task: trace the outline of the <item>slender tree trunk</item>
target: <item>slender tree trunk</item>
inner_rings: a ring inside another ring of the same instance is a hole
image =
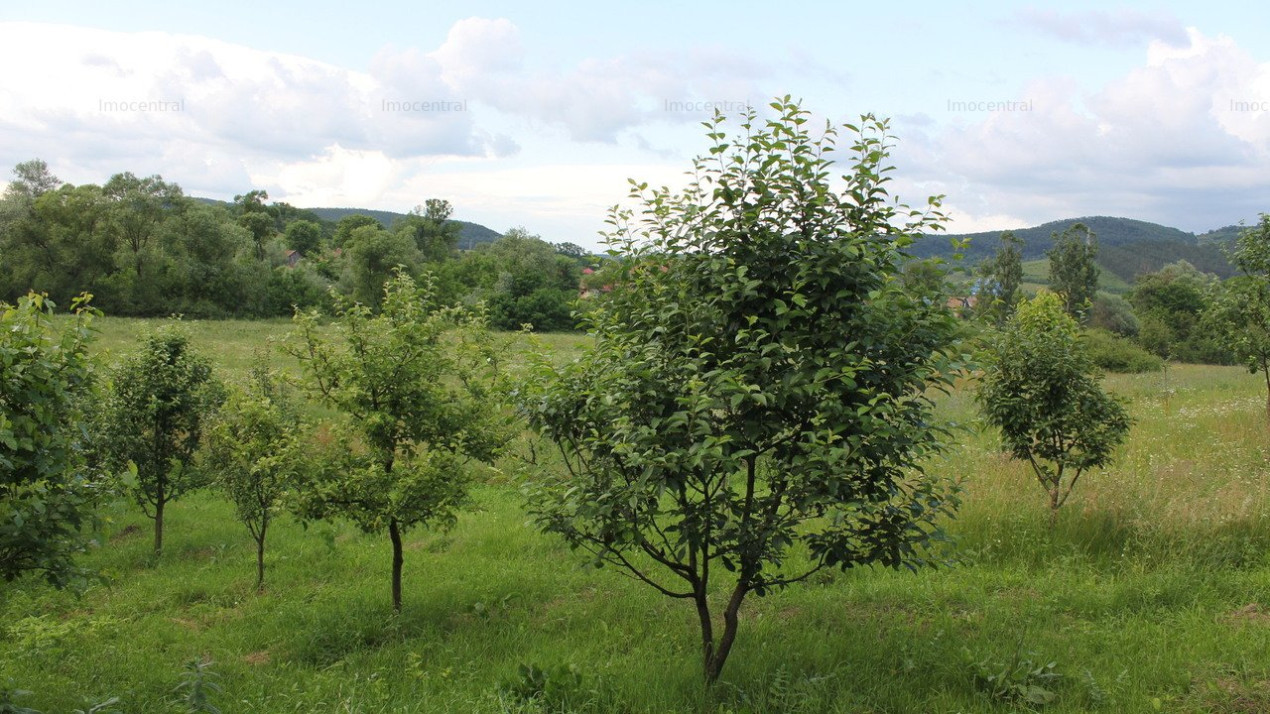
[[[164,515],[165,500],[160,492],[160,497],[156,500],[155,507],[154,530],[154,553],[156,557],[161,555],[162,548]]]
[[[1059,491],[1057,487],[1050,492],[1049,530],[1053,531],[1056,526],[1056,522],[1060,506],[1059,499]]]
[[[715,653],[713,631],[713,623],[706,592],[705,583],[699,583],[694,586],[694,602],[696,606],[700,623],[702,643],[703,671],[707,684],[711,684],[717,676],[717,672],[711,677],[711,664],[714,660]]]
[[[1266,406],[1267,410],[1267,418],[1270,423],[1270,364],[1263,366],[1263,375],[1264,373],[1267,389],[1267,402]]]
[[[267,525],[262,524],[257,541],[257,579],[256,586],[257,592],[263,592],[264,588],[265,566],[264,560],[265,548],[265,541]]]
[[[729,655],[737,634],[739,623],[739,609],[748,590],[742,582],[738,582],[724,611],[724,630],[712,655],[706,658],[705,677],[708,684],[716,682]]]
[[[403,559],[402,539],[397,519],[391,518],[389,526],[389,532],[393,547],[392,574],[392,599],[394,612],[400,613],[402,605],[401,584],[401,578]]]

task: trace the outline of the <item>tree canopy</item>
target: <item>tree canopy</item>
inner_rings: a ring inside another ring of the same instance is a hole
[[[540,473],[530,501],[540,526],[663,593],[693,602],[699,619],[705,678],[717,680],[737,635],[741,604],[748,594],[764,595],[822,570],[876,563],[891,567],[916,567],[929,561],[921,548],[938,537],[937,519],[953,509],[947,484],[923,473],[925,459],[943,447],[929,395],[951,383],[954,319],[942,304],[906,294],[899,275],[912,239],[943,221],[935,198],[922,210],[909,209],[888,195],[889,124],[870,115],[847,127],[845,147],[835,126],[813,133],[808,112],[787,98],[774,103],[772,120],[745,113],[734,126],[719,114],[709,124],[710,153],[694,162],[691,185],[679,194],[631,181],[638,211],[614,209],[608,246],[621,257],[612,291],[586,320],[595,342],[578,361],[559,367],[544,362],[525,406],[536,429],[559,446],[568,474]],[[834,189],[829,151],[843,147],[854,159],[840,191]],[[728,583],[720,601],[712,596],[721,579]]]

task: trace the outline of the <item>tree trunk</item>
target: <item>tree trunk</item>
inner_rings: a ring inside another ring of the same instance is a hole
[[[1050,492],[1049,530],[1053,531],[1056,526],[1056,522],[1060,506],[1059,497],[1059,490],[1056,488]]]
[[[1270,365],[1263,367],[1263,375],[1264,373],[1267,389],[1267,402],[1266,406],[1268,423],[1270,423]]]
[[[401,534],[397,520],[392,518],[389,525],[389,532],[393,547],[392,574],[392,600],[394,612],[400,613],[402,605],[401,586],[401,576],[403,560],[403,554]]]
[[[739,622],[739,609],[748,590],[742,583],[738,583],[724,611],[724,627],[723,632],[713,653],[706,661],[705,674],[707,684],[712,684],[717,681],[729,655],[737,634]]]
[[[703,667],[704,676],[707,684],[712,684],[718,676],[717,670],[711,673],[711,665],[715,658],[714,655],[713,622],[709,607],[704,584],[698,583],[694,589],[694,601],[696,605],[701,628]]]
[[[155,502],[154,535],[154,553],[156,557],[161,555],[164,517],[164,512],[165,500],[161,497]]]
[[[256,586],[257,592],[263,592],[264,588],[265,566],[264,560],[265,548],[265,539],[267,526],[262,524],[257,541],[257,579]]]

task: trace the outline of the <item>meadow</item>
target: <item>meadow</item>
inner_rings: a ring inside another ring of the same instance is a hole
[[[224,498],[206,490],[171,505],[162,558],[153,559],[147,519],[129,502],[107,503],[100,543],[82,562],[110,578],[80,593],[53,590],[32,579],[0,585],[0,686],[32,691],[17,703],[47,712],[69,712],[114,695],[119,712],[179,712],[190,662],[203,662],[212,702],[223,712],[1008,712],[1262,712],[1270,710],[1270,468],[1264,385],[1240,368],[1174,365],[1165,373],[1107,377],[1108,390],[1127,398],[1136,425],[1112,468],[1085,476],[1051,532],[1042,493],[1028,469],[1000,454],[995,437],[978,425],[968,384],[941,400],[941,415],[961,425],[954,447],[929,470],[963,482],[962,509],[946,527],[953,537],[942,568],[912,573],[869,568],[827,575],[746,603],[737,645],[717,686],[703,689],[695,614],[687,603],[667,599],[613,571],[590,569],[560,541],[535,532],[523,511],[514,455],[481,480],[471,506],[450,532],[413,531],[407,535],[403,613],[394,617],[389,604],[389,543],[341,522],[301,525],[286,516],[270,534],[266,591],[254,592],[254,544]],[[256,348],[288,331],[287,322],[191,322],[197,345],[214,356],[226,379],[241,378]],[[114,356],[128,350],[144,321],[105,318],[98,348]],[[549,334],[543,343],[563,360],[583,348],[585,337]]]

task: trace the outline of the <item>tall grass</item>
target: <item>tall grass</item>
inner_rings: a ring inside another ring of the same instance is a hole
[[[964,387],[941,402],[942,414],[965,425],[956,447],[929,468],[964,481],[963,508],[948,528],[958,541],[946,568],[914,574],[871,569],[825,574],[811,583],[746,602],[738,644],[717,687],[702,689],[694,612],[610,570],[590,571],[560,543],[528,527],[510,463],[474,491],[474,506],[449,533],[418,531],[407,534],[403,615],[391,616],[388,542],[341,523],[301,525],[284,517],[270,536],[267,591],[253,592],[253,543],[222,498],[204,492],[172,505],[166,554],[155,563],[145,536],[148,521],[125,502],[108,504],[101,545],[84,561],[112,579],[81,594],[54,591],[30,579],[0,586],[0,682],[35,692],[20,703],[48,712],[67,712],[118,695],[123,712],[181,711],[176,688],[189,661],[209,661],[223,691],[215,703],[225,712],[476,712],[525,711],[658,712],[1006,712],[1028,708],[984,683],[983,671],[1004,671],[1023,683],[1028,669],[1011,663],[1054,664],[1062,679],[1047,685],[1056,696],[1046,712],[1270,712],[1270,530],[1267,526],[1270,453],[1261,384],[1236,368],[1178,366],[1168,373],[1111,377],[1107,386],[1128,400],[1136,423],[1113,468],[1085,476],[1051,532],[1042,493],[1028,469],[1001,456],[994,436],[979,429],[970,391]],[[194,334],[232,376],[246,367],[256,344],[287,329],[284,323],[192,323]],[[138,321],[103,320],[102,346],[114,352],[126,348]],[[549,346],[567,358],[585,338],[550,335]]]

